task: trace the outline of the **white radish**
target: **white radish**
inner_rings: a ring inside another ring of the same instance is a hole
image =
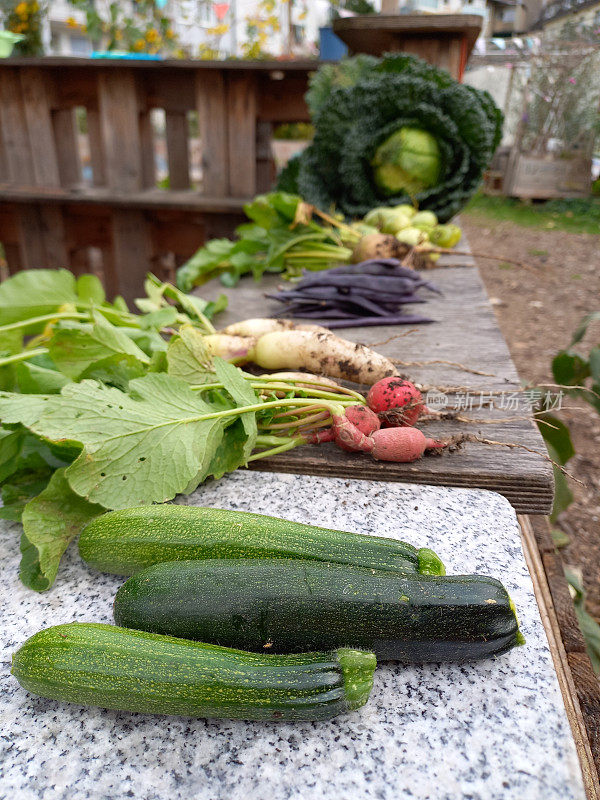
[[[268,333],[260,337],[248,357],[258,365],[269,370],[290,369],[304,369],[314,372],[363,384],[371,385],[382,378],[398,374],[397,369],[390,360],[360,344],[354,343],[336,336],[330,332],[294,330]]]

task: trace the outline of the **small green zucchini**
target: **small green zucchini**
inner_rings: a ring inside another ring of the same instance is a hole
[[[214,558],[291,558],[327,561],[393,571],[444,574],[444,566],[435,553],[427,548],[417,549],[411,545],[398,540],[326,529],[263,515],[239,511],[164,504],[113,511],[93,519],[84,529],[79,540],[79,550],[82,557],[90,566],[102,571],[129,576],[153,564],[169,561]]]
[[[273,655],[249,653],[212,645],[101,624],[70,623],[42,630],[27,640],[13,656],[12,673],[24,689],[42,697],[118,710],[214,718],[236,718],[254,720],[322,720],[365,705],[371,691],[376,660],[373,653],[344,648],[331,652],[317,652],[294,655]]]
[[[393,573],[324,562],[275,559],[225,559],[159,563],[131,577],[117,592],[113,612],[118,625],[220,644],[257,652],[289,653],[347,646],[373,650],[379,660],[399,660],[408,662],[469,660],[499,654],[523,642],[513,605],[502,583],[492,578],[474,575],[436,576]]]

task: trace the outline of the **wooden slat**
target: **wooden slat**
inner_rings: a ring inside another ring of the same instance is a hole
[[[19,232],[19,252],[22,269],[33,269],[45,267],[46,255],[42,222],[38,207],[31,205],[21,207],[17,213]]]
[[[11,69],[0,69],[0,125],[4,147],[5,160],[10,180],[15,184],[33,185],[34,179],[33,161],[30,147],[22,95],[21,84],[17,70]]]
[[[92,168],[94,186],[99,187],[106,185],[105,161],[99,112],[96,108],[87,108],[87,118],[88,136],[90,151],[90,157]]]
[[[526,517],[519,517],[523,547],[542,621],[547,637],[564,703],[580,762],[585,789],[588,800],[600,800],[600,785],[598,779],[600,732],[598,725],[600,718],[600,693],[597,680],[591,671],[589,659],[585,653],[568,653],[563,642],[564,629],[560,625],[542,561],[538,551],[530,519]]]
[[[256,182],[256,189],[257,193],[268,192],[274,184],[276,172],[272,149],[272,125],[270,122],[258,121],[256,129],[256,159],[257,163]]]
[[[39,69],[30,68],[22,70],[20,76],[23,102],[31,150],[34,177],[37,184],[43,186],[60,186],[60,176],[51,110],[51,102],[53,90],[48,79],[48,75]]]
[[[66,187],[77,186],[81,181],[81,167],[76,120],[74,109],[60,109],[53,112],[52,117],[56,147],[59,174],[61,186]]]
[[[257,111],[256,82],[253,76],[232,74],[228,76],[227,92],[229,170],[229,194],[234,197],[253,196],[256,192],[256,129]]]
[[[139,115],[136,84],[133,73],[129,71],[118,73],[104,73],[99,76],[98,85],[98,100],[105,164],[107,184],[109,188],[122,192],[131,192],[140,190],[142,186],[141,146],[139,132]]]
[[[118,191],[99,187],[81,187],[73,191],[61,189],[45,189],[33,187],[16,188],[0,184],[0,202],[19,204],[26,204],[32,202],[55,203],[63,204],[67,203],[86,205],[108,205],[137,208],[170,208],[182,210],[201,211],[208,213],[243,213],[243,204],[252,198],[232,198],[225,196],[206,196],[193,191],[167,191],[152,189],[124,194]]]
[[[525,408],[519,410],[479,408],[460,412],[467,417],[489,420],[491,424],[468,424],[450,420],[419,423],[428,436],[444,439],[463,432],[492,440],[520,444],[540,453],[473,442],[466,443],[457,452],[447,452],[439,456],[429,455],[411,464],[378,462],[363,454],[345,454],[333,445],[301,447],[268,459],[252,462],[252,468],[284,472],[489,489],[503,494],[517,510],[526,513],[550,513],[553,496],[552,466],[544,459],[545,446],[537,428],[526,419],[494,423],[494,419],[525,416]],[[427,294],[428,304],[418,307],[420,312],[436,320],[434,324],[418,326],[406,336],[406,327],[396,326],[341,330],[342,337],[367,344],[389,341],[374,348],[381,354],[407,362],[421,362],[426,359],[457,362],[490,374],[486,376],[472,374],[450,364],[438,363],[419,366],[399,366],[400,370],[422,385],[438,388],[467,386],[474,396],[492,391],[514,393],[521,386],[506,344],[500,332],[477,270],[469,267],[431,269],[426,276],[444,293],[440,296]],[[264,297],[282,282],[280,276],[265,276],[259,285],[245,279],[230,293],[229,309],[218,319],[221,326],[245,318],[270,316],[280,306]],[[201,295],[214,300],[221,288],[215,281],[202,287]],[[450,406],[458,396],[447,395]]]
[[[113,245],[111,266],[117,277],[117,290],[130,304],[135,297],[139,297],[143,289],[143,282],[146,274],[149,270],[151,257],[150,248],[150,239],[145,218],[141,211],[118,210],[113,213],[112,226]]]
[[[155,144],[151,113],[149,110],[139,112],[139,130],[141,153],[142,181],[142,187],[149,189],[156,189],[156,183]]]
[[[5,253],[6,260],[10,276],[18,272],[22,269],[22,264],[20,254],[20,247],[16,244],[11,244],[3,242],[3,246]]]
[[[196,78],[196,106],[198,114],[202,156],[202,188],[203,194],[219,197],[228,195],[229,186],[228,145],[227,126],[228,122],[226,89],[223,75],[219,73],[199,73]]]
[[[166,111],[165,118],[166,142],[170,189],[178,190],[190,188],[190,169],[188,147],[188,122],[186,113],[177,111]]]
[[[56,206],[39,206],[39,215],[44,246],[44,257],[43,266],[50,268],[68,268],[70,262],[63,218],[63,212],[61,208]]]

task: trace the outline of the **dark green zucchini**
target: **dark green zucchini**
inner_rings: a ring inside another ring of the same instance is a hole
[[[244,652],[202,643],[99,624],[72,623],[46,629],[29,638],[13,656],[12,672],[22,687],[33,693],[47,698],[119,710],[216,718],[237,718],[259,720],[321,720],[361,707],[369,698],[376,661],[372,653],[343,648],[334,652],[291,655],[269,655]]]
[[[502,584],[493,578],[472,575],[447,577],[392,573],[345,565],[296,560],[226,559],[157,564],[133,576],[118,590],[114,605],[115,620],[119,625],[217,643],[257,652],[291,653],[306,650],[327,650],[342,646],[372,649],[379,659],[412,662],[474,659],[504,652],[523,641],[512,602]]]
[[[165,504],[113,511],[91,520],[79,538],[79,552],[88,564],[102,571],[130,575],[155,563],[177,560],[216,558],[295,558],[327,561],[379,569],[444,574],[443,564],[433,551],[426,548],[419,550],[409,544],[397,540],[326,529],[263,515],[238,511]]]

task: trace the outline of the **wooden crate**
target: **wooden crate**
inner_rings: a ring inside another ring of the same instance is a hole
[[[504,191],[506,195],[527,199],[575,198],[588,197],[591,191],[591,158],[579,155],[560,157],[548,155],[543,156],[521,153],[516,153],[511,159],[504,181]]]
[[[304,97],[313,62],[237,62],[97,60],[49,57],[2,60],[0,66],[0,235],[11,274],[21,269],[65,266],[76,272],[92,270],[102,275],[109,294],[121,293],[129,300],[140,293],[143,276],[150,269],[168,276],[208,238],[228,236],[243,219],[243,202],[273,185],[275,167],[270,144],[273,125],[310,120]],[[157,189],[156,137],[151,115],[158,110],[164,114],[166,187]],[[196,120],[199,131],[201,184],[193,185],[189,126]],[[82,137],[85,141],[90,163],[82,168]]]
[[[481,31],[483,18],[476,14],[387,14],[381,15],[364,15],[336,19],[333,24],[333,30],[348,46],[351,53],[367,53],[378,56],[386,52],[401,51],[418,56],[436,66],[446,70],[457,80],[462,79],[468,58]]]

